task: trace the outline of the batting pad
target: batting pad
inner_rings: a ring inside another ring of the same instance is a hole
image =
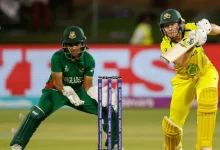
[[[200,150],[205,147],[211,148],[212,146],[212,142],[215,125],[216,119],[218,100],[218,91],[216,88],[212,87],[201,90],[201,93],[198,98],[198,109],[197,116],[198,114],[197,121],[197,142],[196,149],[199,150]]]
[[[169,118],[165,116],[162,122],[162,126],[165,138],[164,145],[164,150],[177,150],[177,149],[182,137],[182,128],[181,128],[170,120]]]

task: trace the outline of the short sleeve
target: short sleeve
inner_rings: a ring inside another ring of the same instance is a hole
[[[187,23],[186,25],[185,23],[185,29],[188,30],[186,29],[191,30],[198,30],[198,28],[195,23]]]
[[[88,53],[87,61],[86,65],[87,63],[85,71],[85,75],[88,76],[92,77],[94,75],[95,65],[95,61],[93,57],[89,54]]]
[[[169,42],[170,41],[167,41],[163,40],[160,45],[160,48],[162,52],[163,53],[167,51],[171,48],[171,46]]]
[[[51,61],[51,71],[54,72],[62,72],[62,65],[60,55],[59,55],[56,53],[55,52],[52,56]]]

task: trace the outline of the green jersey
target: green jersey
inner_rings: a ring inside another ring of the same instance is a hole
[[[94,59],[88,52],[84,52],[80,58],[76,60],[72,60],[67,58],[62,50],[58,50],[60,51],[56,51],[52,56],[51,61],[51,72],[62,72],[63,74],[63,85],[66,86],[71,86],[74,90],[78,90],[83,84],[83,81],[84,75],[93,77],[95,65],[95,61]],[[51,88],[55,89],[54,83],[52,77],[52,75],[50,75],[49,79],[46,84],[46,88]]]

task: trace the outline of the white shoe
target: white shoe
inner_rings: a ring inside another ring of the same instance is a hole
[[[213,150],[211,148],[207,148],[205,147],[201,150]]]
[[[14,150],[22,150],[22,147],[20,145],[16,144],[15,143],[12,147],[11,145],[11,149]]]

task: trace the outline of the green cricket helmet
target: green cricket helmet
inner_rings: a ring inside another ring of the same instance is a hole
[[[175,23],[173,22],[179,23],[179,27],[180,27],[179,29],[182,33],[184,30],[184,25],[185,21],[181,16],[181,15],[177,10],[173,9],[169,9],[165,10],[165,11],[161,13],[160,18],[159,27],[160,25],[160,30],[163,36],[165,35],[164,30],[163,28],[164,24],[171,23]]]
[[[81,48],[80,57],[81,57],[87,48],[88,48],[86,42],[86,36],[85,36],[83,31],[80,27],[76,26],[70,26],[68,27],[64,30],[62,39],[62,43],[64,54],[65,54],[67,58],[72,59],[72,55],[70,51],[69,52],[68,48],[64,47],[65,44],[69,44],[78,45],[80,43],[82,43],[83,46]]]

